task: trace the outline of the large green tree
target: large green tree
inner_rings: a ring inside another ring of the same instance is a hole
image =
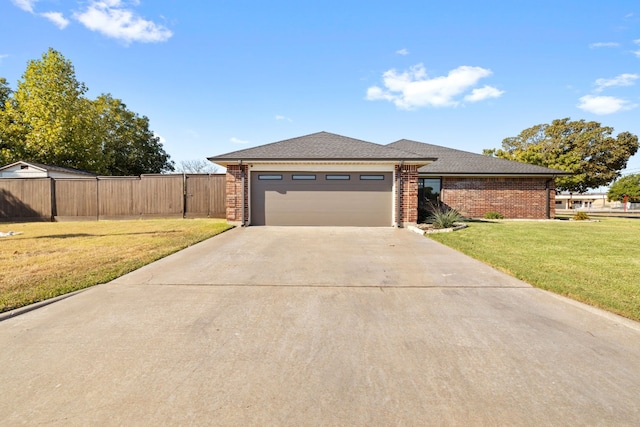
[[[103,94],[94,101],[94,109],[102,143],[102,150],[106,173],[113,175],[138,175],[148,173],[160,173],[174,170],[174,165],[159,139],[149,128],[149,119],[145,116],[141,116],[127,109],[126,105],[120,100],[108,94]]]
[[[557,169],[572,173],[570,176],[556,178],[556,187],[560,190],[582,193],[589,189],[607,185],[620,176],[620,171],[626,167],[628,160],[638,149],[638,136],[625,131],[613,137],[613,128],[604,126],[594,121],[572,121],[568,118],[553,120],[552,124],[540,124],[524,130],[516,137],[508,137],[503,140],[501,149],[487,149],[482,153],[500,158]]]
[[[614,201],[624,201],[625,196],[627,196],[629,202],[640,202],[640,174],[632,174],[623,177],[615,181],[610,187],[607,195],[609,200]]]
[[[0,166],[6,164],[11,155],[11,148],[8,130],[9,123],[4,113],[6,104],[9,100],[12,92],[5,78],[0,77]]]
[[[104,175],[137,175],[147,173],[160,173],[173,170],[174,166],[158,139],[149,128],[148,118],[129,111],[121,101],[108,95],[102,95],[95,100],[88,99],[85,95],[87,89],[84,83],[77,81],[73,64],[54,49],[50,49],[38,60],[29,61],[27,68],[15,92],[11,92],[4,111],[0,110],[0,162],[5,163],[20,160],[32,161],[87,170]]]
[[[26,160],[90,170],[101,170],[101,158],[97,136],[92,130],[92,126],[90,102],[84,95],[88,89],[76,79],[73,65],[55,50],[49,49],[40,60],[30,60],[27,68],[4,112],[13,151],[13,160]]]
[[[12,93],[12,91],[8,84],[6,78],[2,77],[0,77],[0,110],[4,110],[5,108],[5,104],[9,99]]]

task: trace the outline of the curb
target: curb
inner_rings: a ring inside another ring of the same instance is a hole
[[[0,314],[0,322],[4,321],[9,319],[29,312],[43,307],[54,303],[64,299],[68,298],[82,292],[89,288],[85,288],[69,293],[38,302],[6,312]]]
[[[467,224],[461,224],[453,227],[452,228],[438,229],[423,230],[415,226],[407,226],[408,230],[422,235],[440,233],[444,233],[456,231],[469,227],[468,226]]]

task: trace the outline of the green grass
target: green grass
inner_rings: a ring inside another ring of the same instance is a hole
[[[164,219],[158,220],[110,221],[47,223],[20,223],[14,224],[0,223],[0,232],[15,231],[23,234],[0,238],[0,312],[8,311],[39,301],[109,281],[177,251],[218,234],[230,228],[225,221],[213,219]]]
[[[510,221],[500,222],[470,222],[468,228],[454,233],[433,234],[429,237],[484,262],[533,285],[610,311],[640,322],[640,219],[606,219],[596,222],[575,221],[531,222]]]

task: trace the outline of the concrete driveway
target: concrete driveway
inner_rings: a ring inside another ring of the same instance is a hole
[[[640,325],[531,287],[412,232],[390,229],[258,227],[232,230],[121,278],[0,323],[0,425],[359,425],[637,425],[640,418]]]

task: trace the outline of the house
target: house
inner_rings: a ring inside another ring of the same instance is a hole
[[[400,140],[386,146],[415,153],[437,157],[437,161],[418,169],[418,184],[420,192],[425,191],[425,195],[420,194],[420,200],[438,201],[457,210],[467,217],[482,218],[486,212],[498,212],[507,218],[528,219],[548,219],[554,217],[555,177],[569,174],[563,171],[491,157],[435,145],[406,140]]]
[[[609,209],[617,205],[608,201],[606,193],[592,193],[582,194],[560,193],[557,194],[555,199],[556,203],[556,209],[603,209]]]
[[[402,140],[386,145],[382,145],[325,132],[321,132],[211,157],[210,161],[226,167],[226,210],[228,221],[245,225],[327,225],[350,226],[402,226],[418,222],[418,210],[428,201],[438,202],[459,210],[464,216],[479,217],[490,211],[497,211],[510,218],[552,218],[555,210],[555,177],[566,173],[557,170],[509,161],[414,141]]]
[[[92,173],[75,169],[32,162],[19,161],[0,168],[0,178],[80,178],[95,177],[96,175]]]

